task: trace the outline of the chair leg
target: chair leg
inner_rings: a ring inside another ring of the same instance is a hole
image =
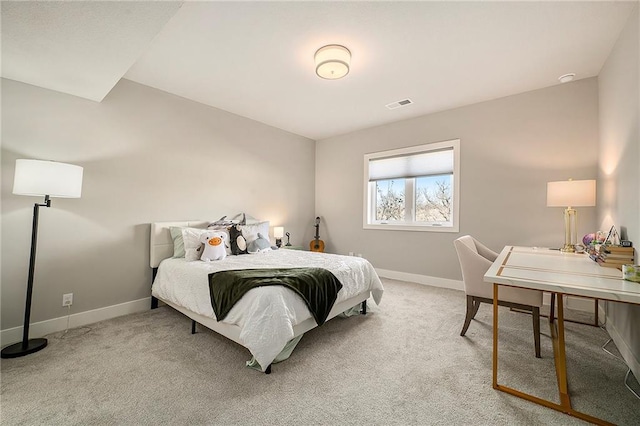
[[[471,321],[474,317],[478,309],[480,302],[474,303],[474,299],[473,296],[467,295],[466,298],[467,301],[466,306],[466,313],[465,320],[460,336],[464,336],[469,326]]]
[[[541,358],[540,337],[540,311],[539,307],[533,307],[532,309],[533,327],[534,333],[535,355],[537,358]]]
[[[472,298],[474,302],[474,306],[472,314],[472,319],[474,319],[477,313],[480,306],[481,302],[472,297]]]

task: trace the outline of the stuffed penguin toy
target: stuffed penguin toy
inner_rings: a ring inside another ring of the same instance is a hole
[[[231,249],[231,253],[234,255],[238,255],[247,254],[247,244],[241,230],[238,225],[234,225],[229,228],[229,232]]]
[[[223,260],[226,256],[226,246],[225,248],[226,233],[219,231],[205,231],[200,237],[200,241],[205,245],[200,259],[207,262],[217,260]]]

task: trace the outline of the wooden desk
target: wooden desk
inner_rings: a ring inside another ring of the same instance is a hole
[[[627,303],[640,304],[640,284],[623,280],[621,271],[617,269],[600,267],[585,254],[565,253],[549,249],[506,246],[484,276],[484,281],[494,283],[493,348],[493,388],[562,412],[595,424],[606,425],[611,423],[572,409],[567,380],[564,327],[563,295],[572,295]],[[545,291],[557,295],[557,321],[550,317],[550,324],[560,404],[533,396],[497,383],[498,363],[498,295],[500,286],[507,286]]]

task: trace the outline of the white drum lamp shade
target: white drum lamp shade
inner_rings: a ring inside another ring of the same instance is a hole
[[[277,238],[283,238],[284,234],[284,228],[282,227],[274,227],[274,237]]]
[[[547,207],[575,207],[596,206],[596,180],[569,180],[565,181],[547,182]]]
[[[57,198],[80,198],[82,188],[83,168],[75,165],[50,161],[23,159],[16,160],[14,180],[13,193],[18,195],[41,196],[47,196]]]

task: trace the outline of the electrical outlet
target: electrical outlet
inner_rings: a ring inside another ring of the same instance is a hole
[[[73,304],[73,293],[69,293],[67,294],[63,294],[62,305],[63,307],[70,306]]]
[[[349,254],[349,256],[354,256],[354,252],[352,251],[350,251]]]

